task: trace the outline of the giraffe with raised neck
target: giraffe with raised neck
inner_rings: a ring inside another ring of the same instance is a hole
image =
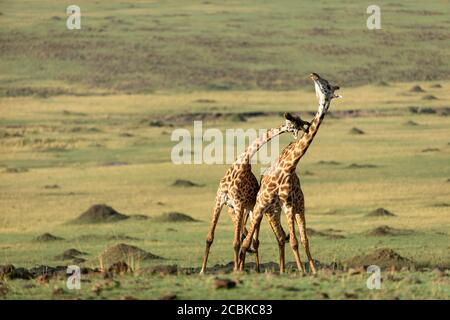
[[[280,273],[285,272],[285,242],[286,236],[281,226],[280,218],[282,208],[286,214],[289,230],[289,239],[298,270],[304,273],[304,269],[299,255],[297,238],[295,234],[295,223],[297,223],[300,232],[301,242],[308,258],[311,271],[315,273],[315,266],[310,252],[306,229],[304,198],[299,179],[295,171],[298,163],[311,144],[328,110],[332,99],[340,97],[334,93],[339,87],[331,85],[317,74],[313,73],[309,77],[314,81],[316,94],[319,101],[318,111],[312,121],[308,131],[301,138],[290,143],[283,151],[277,160],[265,174],[261,181],[261,185],[253,212],[253,218],[246,237],[243,241],[240,253],[239,264],[240,270],[244,270],[245,262],[245,256],[255,231],[259,229],[263,215],[266,214],[270,225],[277,239],[279,250]]]
[[[252,173],[250,161],[254,154],[265,144],[275,137],[285,132],[292,132],[296,139],[299,130],[306,131],[310,123],[304,121],[285,112],[285,123],[277,128],[272,128],[257,138],[235,161],[226,172],[224,176],[220,181],[216,195],[211,226],[206,239],[206,246],[202,265],[201,274],[205,273],[210,249],[213,242],[215,230],[222,209],[225,204],[229,207],[228,211],[234,225],[234,236],[233,240],[234,256],[234,269],[237,271],[242,237],[245,232],[245,224],[255,204],[257,195],[259,188],[259,184],[254,174]],[[259,270],[259,256],[258,252],[259,242],[257,237],[258,229],[255,234],[255,239],[253,246],[255,253],[256,265],[256,269]]]

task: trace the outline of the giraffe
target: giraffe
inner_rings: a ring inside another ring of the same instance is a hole
[[[231,216],[234,227],[234,236],[233,240],[234,254],[234,269],[237,270],[241,238],[245,231],[245,224],[249,215],[254,207],[259,186],[258,182],[251,170],[250,159],[262,146],[273,138],[285,132],[292,132],[296,139],[299,130],[307,131],[310,123],[292,115],[285,113],[285,123],[279,127],[270,129],[255,140],[235,161],[226,172],[224,176],[220,181],[216,195],[211,226],[207,236],[205,252],[202,265],[201,274],[205,273],[210,249],[213,242],[215,230],[222,208],[225,204],[229,207],[228,211]],[[256,269],[259,270],[259,259],[258,250],[259,242],[256,237],[258,230],[255,234],[255,241],[253,245],[255,250],[256,265]]]
[[[301,242],[308,258],[311,271],[315,274],[315,266],[309,250],[309,244],[306,232],[306,224],[304,212],[304,197],[300,185],[300,181],[295,171],[300,158],[304,155],[311,144],[323,120],[333,98],[341,98],[333,92],[340,87],[332,85],[315,73],[311,73],[310,78],[314,81],[316,94],[319,101],[318,111],[312,121],[308,131],[301,138],[290,143],[283,151],[277,160],[266,173],[261,180],[261,185],[253,212],[253,217],[251,225],[245,238],[242,243],[239,260],[239,269],[243,271],[245,264],[245,256],[255,231],[259,229],[262,217],[265,214],[277,239],[279,250],[280,274],[285,272],[285,234],[280,224],[281,208],[286,212],[289,230],[289,239],[295,258],[298,270],[304,273],[304,269],[300,257],[298,249],[298,241],[295,234],[295,223],[297,223],[300,232]]]

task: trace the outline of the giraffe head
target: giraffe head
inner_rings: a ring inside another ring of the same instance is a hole
[[[298,136],[298,132],[301,131],[308,132],[308,131],[310,124],[309,122],[303,120],[299,117],[286,112],[287,113],[284,113],[285,120],[285,124],[282,126],[284,130],[289,131],[287,132],[291,132],[296,140]]]
[[[336,94],[335,91],[339,89],[339,86],[335,86],[331,85],[326,79],[322,78],[316,73],[310,73],[309,78],[314,82],[315,86],[316,95],[319,100],[320,107],[323,109],[328,110],[330,103],[333,98],[342,98],[342,96]]]

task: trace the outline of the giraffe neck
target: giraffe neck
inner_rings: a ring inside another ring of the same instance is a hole
[[[263,134],[258,137],[237,159],[234,164],[249,164],[250,160],[253,156],[262,146],[275,137],[285,132],[287,130],[282,127],[284,126],[280,126],[280,127],[270,129]]]
[[[319,111],[316,114],[312,121],[308,133],[303,134],[302,138],[294,142],[291,148],[290,155],[288,159],[291,160],[286,162],[286,168],[289,170],[295,170],[296,166],[303,155],[304,155],[311,144],[324,118],[326,113],[326,109],[319,107]]]

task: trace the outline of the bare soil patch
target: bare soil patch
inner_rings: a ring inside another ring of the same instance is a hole
[[[195,183],[189,180],[181,179],[176,179],[172,184],[172,186],[181,187],[199,187],[203,185],[196,183]]]
[[[121,221],[129,218],[129,216],[120,213],[111,207],[104,204],[98,204],[92,206],[86,211],[77,218],[72,221],[72,223],[84,224],[93,223],[104,223]]]
[[[370,230],[365,233],[366,235],[371,236],[379,237],[382,236],[395,236],[408,235],[414,233],[414,231],[410,230],[398,229],[392,228],[386,225],[383,225]]]
[[[344,265],[355,268],[362,267],[366,268],[370,265],[376,265],[382,268],[389,268],[394,267],[398,269],[405,267],[409,268],[414,266],[414,262],[407,258],[403,257],[393,250],[389,248],[381,248],[369,253],[365,255],[361,255],[353,257],[344,261]]]
[[[359,164],[353,163],[351,164],[346,168],[350,169],[354,169],[369,168],[377,168],[378,166],[371,164]]]
[[[422,97],[422,100],[438,100],[438,98],[436,96],[432,95],[426,95]]]
[[[396,216],[396,215],[388,210],[385,209],[380,207],[368,213],[366,216],[371,217],[391,217]]]
[[[4,171],[7,173],[22,173],[27,172],[30,170],[26,168],[16,167],[18,168],[6,168]]]
[[[78,257],[81,255],[86,255],[87,253],[79,251],[79,250],[72,248],[67,250],[66,250],[62,253],[61,254],[54,257],[55,260],[75,260],[80,263],[85,261],[85,259]]]
[[[336,161],[328,161],[322,160],[318,162],[318,164],[325,165],[340,165],[340,163]]]
[[[417,122],[410,120],[404,123],[406,124],[404,125],[409,126],[419,126],[419,124]]]
[[[319,236],[326,237],[330,239],[343,239],[346,237],[342,235],[341,236],[340,231],[338,231],[333,229],[329,229],[321,231],[310,228],[307,228],[306,231],[307,236]]]
[[[362,130],[356,127],[353,127],[349,132],[350,134],[357,135],[362,135],[366,133]]]
[[[416,85],[414,86],[408,91],[413,92],[427,92],[418,85]]]
[[[60,237],[53,235],[49,233],[44,233],[44,234],[37,236],[34,240],[38,242],[47,242],[58,241],[65,240],[61,237]]]
[[[437,152],[441,150],[438,148],[426,148],[422,150],[423,153],[432,152]]]
[[[186,214],[178,212],[166,212],[154,218],[154,221],[161,222],[197,222],[200,220],[197,220]]]
[[[116,263],[121,262],[125,262],[130,265],[135,262],[142,260],[162,259],[162,257],[158,256],[139,248],[134,246],[121,243],[107,248],[105,251],[98,256],[97,260],[101,262],[105,266],[110,266]]]
[[[437,203],[432,206],[436,207],[439,207],[443,208],[450,207],[450,203]]]
[[[214,281],[214,288],[217,289],[230,289],[235,288],[237,284],[236,281],[235,281],[228,279],[224,279],[216,278]]]
[[[107,235],[89,234],[85,234],[87,235],[82,235],[75,238],[74,240],[81,241],[81,242],[86,241],[93,241],[106,240],[127,241],[131,241],[140,240],[139,238],[133,237],[126,235],[122,234],[112,235]]]
[[[45,184],[44,189],[60,189],[61,187],[59,185],[55,184],[51,185],[46,185]]]

